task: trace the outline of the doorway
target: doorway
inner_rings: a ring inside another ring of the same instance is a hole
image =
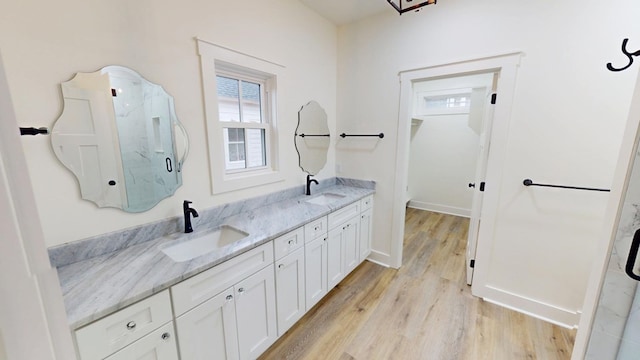
[[[407,207],[452,215],[471,219],[472,229],[469,233],[466,250],[467,284],[471,284],[473,276],[478,223],[484,185],[482,185],[486,172],[487,158],[492,116],[491,102],[495,89],[495,85],[499,74],[494,71],[477,74],[456,75],[449,77],[419,80],[412,83],[413,91],[411,110],[411,131],[407,194]]]
[[[497,103],[493,108],[493,121],[487,136],[491,138],[491,149],[486,155],[485,176],[472,182],[476,186],[473,190],[474,196],[480,192],[480,183],[484,182],[483,188],[482,201],[473,201],[471,219],[476,213],[477,221],[472,221],[469,232],[477,234],[478,246],[475,252],[472,293],[476,296],[483,297],[492,291],[487,284],[489,265],[483,258],[489,258],[492,250],[493,227],[498,206],[498,192],[502,179],[502,170],[507,139],[509,120],[517,70],[522,53],[512,53],[501,55],[428,67],[400,72],[400,105],[399,110],[396,173],[394,189],[392,232],[393,241],[391,250],[392,266],[399,267],[402,263],[402,242],[404,235],[404,226],[409,170],[411,135],[411,121],[413,113],[414,93],[414,85],[419,82],[479,74],[498,74],[491,87],[499,92]],[[482,214],[482,226],[480,226],[480,214]],[[471,268],[471,262],[466,265]]]

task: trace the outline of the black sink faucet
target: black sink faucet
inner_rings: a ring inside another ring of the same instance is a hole
[[[189,233],[193,232],[193,230],[191,222],[191,216],[192,214],[194,218],[199,216],[198,212],[194,209],[189,206],[192,202],[187,200],[186,199],[183,203],[184,222],[185,226],[185,233]]]
[[[318,181],[314,179],[311,179],[311,176],[313,175],[308,174],[306,180],[306,195],[311,195],[310,186],[312,182],[316,184],[318,184]]]

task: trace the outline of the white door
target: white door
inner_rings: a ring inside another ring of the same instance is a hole
[[[328,232],[327,249],[327,279],[328,283],[327,288],[329,291],[339,283],[343,279],[345,274],[344,267],[344,260],[343,245],[345,233],[342,226],[337,227]]]
[[[67,321],[56,271],[50,265],[23,151],[22,145],[2,62],[0,57],[0,267],[0,359],[15,359],[64,360],[76,358]],[[29,139],[39,141],[43,139]]]
[[[230,288],[180,316],[176,320],[176,325],[179,341],[180,355],[182,359],[201,360],[217,359],[224,360],[235,360],[239,358],[234,296],[233,288]]]
[[[497,99],[497,94],[491,93],[485,97],[484,107],[485,106],[484,116],[479,141],[478,157],[476,164],[476,174],[473,185],[474,192],[469,226],[466,256],[466,276],[468,285],[472,284],[479,229],[481,218],[481,212],[484,190],[489,149],[490,145],[490,136],[493,117],[494,106]],[[495,78],[499,74],[494,74]]]
[[[307,311],[313,307],[327,292],[327,236],[325,235],[305,244],[305,302]]]
[[[343,229],[344,235],[343,239],[344,277],[357,267],[360,262],[359,242],[360,238],[359,233],[360,217],[354,217],[345,224]]]
[[[296,322],[303,316],[306,311],[305,300],[305,256],[303,247],[277,261],[275,265],[277,308],[278,333],[280,337]]]
[[[372,220],[372,209],[368,209],[361,214],[360,219],[360,240],[359,247],[360,257],[359,261],[361,262],[365,260],[369,255],[371,251],[371,242]]]
[[[255,359],[270,346],[274,343],[277,337],[274,271],[272,264],[234,286],[236,306],[236,315],[238,330],[238,341],[241,360]]]
[[[81,195],[83,199],[91,200],[101,207],[109,207],[126,208],[126,190],[122,171],[120,154],[112,100],[105,90],[110,88],[108,74],[78,74],[74,80],[61,85],[65,102],[65,106],[62,114],[55,124],[51,134],[51,140],[54,151],[59,158],[65,160],[65,164],[74,174],[80,183]],[[83,88],[75,87],[78,83],[82,84]]]

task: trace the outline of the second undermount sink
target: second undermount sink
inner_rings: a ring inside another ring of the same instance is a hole
[[[305,200],[305,202],[318,205],[327,205],[331,203],[346,197],[343,195],[331,193],[324,193],[322,194],[307,200]]]
[[[196,235],[183,240],[177,239],[160,245],[160,250],[174,261],[179,262],[188,261],[243,239],[250,234],[230,226],[224,225],[214,231],[206,232],[200,235]],[[180,236],[184,236],[182,233]]]

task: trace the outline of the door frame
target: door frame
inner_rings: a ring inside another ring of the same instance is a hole
[[[629,178],[640,142],[640,71],[636,80],[635,88],[632,98],[627,122],[620,149],[602,229],[601,241],[597,244],[592,267],[583,304],[582,314],[580,318],[571,360],[579,360],[584,358],[590,338],[594,319],[613,246],[615,241],[621,210],[624,203],[624,197],[628,188]]]
[[[459,76],[477,73],[497,72],[499,76],[496,88],[499,92],[494,114],[493,125],[491,131],[491,147],[487,163],[486,190],[481,211],[483,220],[480,227],[474,272],[474,288],[486,285],[488,266],[488,262],[478,261],[489,257],[491,242],[481,240],[492,238],[499,197],[496,189],[500,188],[510,118],[517,71],[523,52],[513,52],[503,54],[443,64],[438,64],[417,69],[404,70],[399,73],[400,81],[400,97],[397,133],[396,160],[392,222],[392,238],[390,262],[391,267],[399,268],[402,263],[402,250],[404,235],[405,209],[405,197],[408,180],[410,149],[410,130],[413,94],[412,83],[433,78]]]
[[[0,55],[0,215],[0,232],[2,236],[0,240],[1,257],[0,262],[0,287],[2,294],[0,298],[0,359],[76,359],[56,269],[51,267],[40,222],[22,145],[23,140],[20,136],[2,60]]]

